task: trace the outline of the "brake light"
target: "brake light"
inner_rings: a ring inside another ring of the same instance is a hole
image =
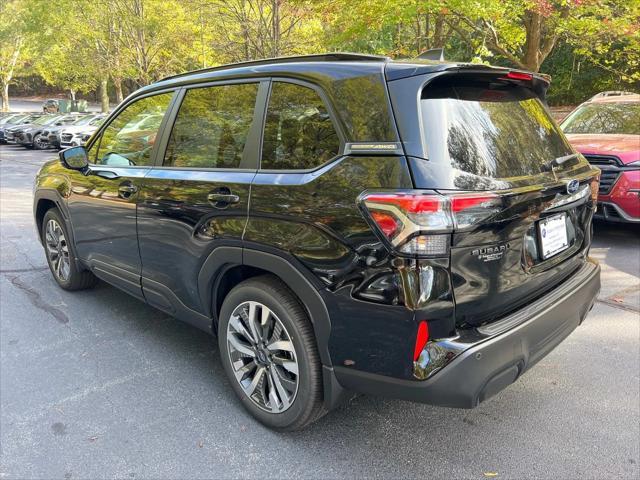
[[[417,361],[429,338],[428,323],[424,320],[419,323],[417,332],[416,336],[416,340],[414,350],[414,362]]]
[[[514,71],[509,71],[504,78],[514,80],[526,81],[530,81],[533,79],[533,75],[529,73],[518,72]]]
[[[402,254],[424,256],[444,256],[448,253],[451,232],[468,229],[500,211],[502,206],[502,197],[492,193],[468,193],[443,195],[435,193],[423,194],[403,193],[373,193],[364,195],[361,199],[364,209],[378,230],[395,250]]]

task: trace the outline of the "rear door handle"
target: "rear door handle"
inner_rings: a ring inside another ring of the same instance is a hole
[[[237,195],[229,193],[210,193],[207,197],[208,201],[214,203],[221,203],[232,204],[239,203],[240,197]]]

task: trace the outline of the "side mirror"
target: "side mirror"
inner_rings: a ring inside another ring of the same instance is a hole
[[[68,148],[59,152],[60,161],[64,167],[73,170],[77,170],[81,171],[85,170],[88,166],[88,158],[87,153],[85,148],[81,146],[74,147]]]

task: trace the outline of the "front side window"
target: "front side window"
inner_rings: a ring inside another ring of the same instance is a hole
[[[170,92],[143,98],[127,106],[107,127],[102,134],[101,139],[95,142],[92,149],[97,148],[95,160],[97,165],[122,166],[148,166],[152,164],[151,154],[161,122],[174,94]],[[88,158],[94,158],[91,151]]]
[[[253,119],[258,87],[259,83],[224,85],[191,89],[186,92],[169,139],[164,160],[164,166],[203,168],[242,168],[244,150]]]
[[[271,91],[264,130],[261,169],[286,170],[311,169],[321,165],[338,154],[340,141],[326,107],[317,92],[310,88],[291,83],[273,82]]]

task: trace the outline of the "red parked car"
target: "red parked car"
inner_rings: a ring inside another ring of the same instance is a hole
[[[561,124],[562,129],[573,146],[584,155],[591,164],[596,166],[602,170],[598,200],[598,210],[596,216],[607,221],[640,223],[640,95],[626,92],[603,92],[577,107]]]

